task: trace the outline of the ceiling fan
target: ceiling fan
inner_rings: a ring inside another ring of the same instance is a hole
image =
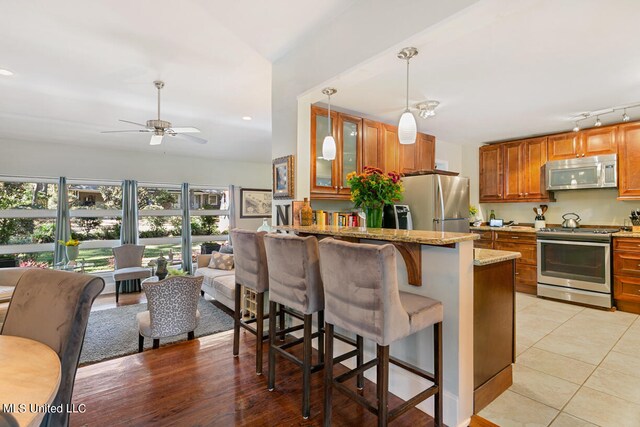
[[[150,145],[160,145],[165,135],[167,135],[202,144],[206,144],[207,140],[188,134],[193,133],[198,133],[201,131],[194,127],[173,127],[170,122],[160,119],[160,93],[164,85],[164,81],[153,81],[154,84],[158,91],[158,112],[157,119],[148,120],[145,124],[120,119],[119,121],[143,127],[145,129],[125,130],[104,131],[101,133],[118,133],[141,132],[152,133]]]

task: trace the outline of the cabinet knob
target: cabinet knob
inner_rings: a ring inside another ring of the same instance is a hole
[[[523,193],[519,193],[519,196],[522,197],[523,195]]]
[[[512,235],[512,239],[518,239],[521,237],[513,236]]]
[[[528,193],[525,193],[525,196],[528,196]]]
[[[584,153],[580,156],[584,157],[586,155]]]
[[[498,194],[498,197],[502,197],[502,194]]]
[[[577,154],[576,153],[576,157],[579,157],[581,155]]]
[[[334,186],[334,190],[335,188],[337,191],[338,187],[339,186]]]
[[[521,274],[516,272],[515,275],[519,275]]]
[[[343,189],[345,187],[341,186],[340,185],[339,189]]]

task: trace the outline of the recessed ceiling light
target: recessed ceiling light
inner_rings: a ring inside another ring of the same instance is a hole
[[[252,117],[248,116],[243,116],[242,119],[246,121],[248,121],[252,120]]]
[[[3,76],[12,76],[14,73],[8,70],[4,69],[0,69],[0,75]]]

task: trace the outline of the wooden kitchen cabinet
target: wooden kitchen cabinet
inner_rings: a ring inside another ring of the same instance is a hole
[[[383,131],[381,123],[366,119],[363,119],[362,152],[360,166],[361,170],[365,166],[369,166],[384,169],[384,158]]]
[[[567,133],[559,134],[549,136],[547,144],[548,150],[548,161],[557,160],[564,160],[579,157],[579,141],[577,132],[571,132]]]
[[[516,265],[515,282],[517,291],[537,295],[537,250],[536,237],[535,233],[529,233],[502,231],[499,231],[494,231],[494,249],[516,252],[520,252],[522,256],[516,260]]]
[[[546,189],[546,182],[543,167],[547,160],[547,137],[540,137],[480,147],[480,202],[541,202],[554,201],[553,197]]]
[[[362,118],[332,111],[330,125],[332,134],[336,142],[336,159],[332,161],[326,160],[322,157],[322,146],[324,139],[327,135],[327,110],[316,106],[312,106],[311,113],[311,182],[310,191],[313,198],[320,199],[340,199],[349,200],[350,192],[346,179],[348,173],[361,170],[358,160],[361,155],[362,145]]]
[[[416,143],[407,145],[399,144],[399,172],[403,174],[408,174],[424,170],[433,170],[435,167],[435,137],[422,133],[418,133],[416,139]]]
[[[640,159],[640,122],[619,125],[618,130],[618,135],[619,139],[618,154],[619,181],[618,196],[618,200],[636,200],[640,199],[640,169],[638,166],[638,159]]]
[[[613,291],[614,303],[619,310],[640,314],[640,238],[623,238],[615,237],[613,244],[614,251],[613,264],[613,275],[614,281]]]
[[[493,231],[489,230],[473,230],[471,231],[473,234],[477,234],[481,237],[474,241],[474,248],[493,249]]]
[[[479,201],[483,203],[501,201],[503,200],[503,146],[499,144],[480,146],[479,159]]]
[[[577,132],[571,132],[555,135],[548,136],[548,160],[562,160],[600,155],[615,154],[617,151],[617,142],[616,138],[617,130],[617,126],[611,126],[597,127]]]
[[[399,143],[397,127],[389,124],[381,123],[382,129],[382,138],[384,150],[384,166],[383,171],[387,172],[392,171],[399,171]]]

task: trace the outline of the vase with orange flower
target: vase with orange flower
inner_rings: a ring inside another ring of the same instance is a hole
[[[378,168],[365,166],[362,173],[359,174],[355,172],[348,174],[347,178],[351,191],[351,199],[354,203],[356,208],[363,208],[366,214],[366,226],[369,228],[381,228],[382,224],[382,212],[385,204],[391,204],[401,200],[404,189],[398,173],[392,171],[385,174]]]

